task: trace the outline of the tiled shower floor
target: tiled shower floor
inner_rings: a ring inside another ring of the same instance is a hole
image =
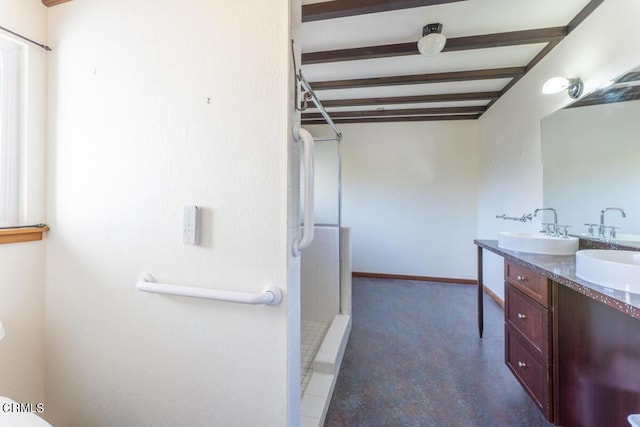
[[[319,348],[329,327],[329,322],[313,321],[303,319],[301,323],[302,327],[301,334],[301,392],[303,395],[313,372],[313,368],[312,364]]]

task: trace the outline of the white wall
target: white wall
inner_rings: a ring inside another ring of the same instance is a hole
[[[286,334],[297,327],[288,319],[298,292],[287,292],[300,268],[288,256],[295,226],[288,227],[288,195],[291,191],[288,166],[290,66],[289,2],[242,1],[238,2],[128,0],[72,1],[49,9],[50,43],[55,49],[51,58],[50,85],[49,215],[52,230],[47,247],[46,374],[47,418],[56,426],[138,426],[285,425],[299,398],[299,361],[294,373],[290,362],[299,356]],[[150,272],[161,282],[255,292],[268,282],[284,289],[285,301],[278,307],[237,305],[136,292],[135,281],[141,272]],[[202,244],[196,247],[181,244],[182,207],[188,203],[203,207]],[[287,398],[297,386],[298,396]]]
[[[341,260],[339,228],[335,226],[316,226],[313,240],[310,246],[303,251],[301,257],[301,309],[302,319],[316,321],[331,322],[336,315],[340,313],[341,284],[340,265]]]
[[[339,147],[337,142],[333,141],[315,142],[314,155],[315,186],[314,189],[314,224],[339,225],[340,212],[339,199],[340,191],[339,182],[340,174]],[[304,191],[302,191],[303,196],[304,198]]]
[[[421,122],[370,124],[345,124],[338,126],[344,136],[342,142],[342,225],[351,227],[351,241],[353,257],[353,271],[377,273],[471,279],[475,277],[475,248],[473,244],[476,230],[476,184],[477,174],[476,123],[472,121],[453,122]],[[309,127],[316,136],[331,134],[326,127]]]
[[[44,241],[14,244],[0,245],[0,320],[5,324],[6,336],[0,343],[0,364],[3,368],[0,377],[0,395],[9,396],[16,400],[36,403],[44,401],[44,280],[45,246]],[[46,72],[47,54],[39,48],[25,45],[27,49],[28,96],[26,109],[25,140],[22,174],[24,189],[21,217],[22,224],[45,222],[44,191],[44,147],[46,100]],[[0,25],[40,42],[46,43],[46,9],[39,0],[0,0]]]
[[[541,119],[571,101],[566,93],[549,96],[541,95],[541,87],[546,80],[554,76],[581,77],[585,82],[585,93],[602,85],[607,81],[640,63],[640,51],[638,47],[640,32],[637,21],[640,16],[640,2],[633,0],[607,0],[592,13],[586,20],[497,102],[479,121],[479,150],[478,237],[484,239],[496,239],[498,231],[526,229],[533,231],[538,229],[538,224],[522,224],[494,219],[497,214],[507,213],[518,216],[542,206],[542,174],[540,126]],[[503,296],[503,259],[488,252],[485,258],[484,268],[486,285],[499,295]]]

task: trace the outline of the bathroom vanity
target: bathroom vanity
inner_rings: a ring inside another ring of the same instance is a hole
[[[529,268],[506,258],[505,263],[505,363],[527,391],[537,406],[549,420],[553,420],[552,385],[553,362],[552,357],[552,336],[550,327],[552,323],[551,310],[551,285],[549,279]]]
[[[505,362],[532,399],[549,421],[561,426],[627,426],[627,415],[640,413],[640,295],[611,289],[581,280],[575,274],[575,255],[542,255],[501,249],[494,240],[475,240],[479,250],[488,250],[503,257],[505,261]]]

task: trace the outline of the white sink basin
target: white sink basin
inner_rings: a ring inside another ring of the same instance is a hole
[[[573,255],[578,249],[579,239],[575,237],[554,237],[540,233],[520,232],[500,232],[498,235],[498,246],[501,248],[516,251],[541,254],[560,255]]]
[[[615,239],[614,240],[618,241],[622,241],[636,243],[640,242],[640,235],[636,234],[630,234],[618,233]]]
[[[576,276],[582,279],[602,286],[633,293],[640,293],[640,252],[636,251],[600,250],[581,250],[576,253]]]
[[[640,243],[640,234],[632,234],[618,233],[614,239],[606,238],[604,240],[615,241],[622,241],[632,243]],[[581,237],[589,239],[597,239],[600,237],[586,233],[582,233]]]

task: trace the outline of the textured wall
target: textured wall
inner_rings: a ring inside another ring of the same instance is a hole
[[[476,122],[428,122],[373,124],[344,124],[339,127],[344,136],[342,142],[342,225],[351,227],[351,238],[353,271],[455,278],[475,278],[475,259],[473,241],[476,228]],[[319,127],[309,127],[318,135],[327,135],[330,131]]]
[[[47,389],[47,415],[55,426],[284,425],[287,419],[289,377],[295,378],[288,367],[288,316],[294,303],[286,299],[279,307],[256,307],[140,293],[133,287],[139,274],[148,271],[164,282],[254,292],[269,282],[287,291],[288,270],[287,207],[289,118],[289,2],[240,2],[123,0],[71,1],[49,10],[50,43],[56,48],[51,58],[50,85],[49,211],[52,230],[47,250]],[[182,207],[191,203],[203,207],[201,246],[184,246],[181,241]]]

